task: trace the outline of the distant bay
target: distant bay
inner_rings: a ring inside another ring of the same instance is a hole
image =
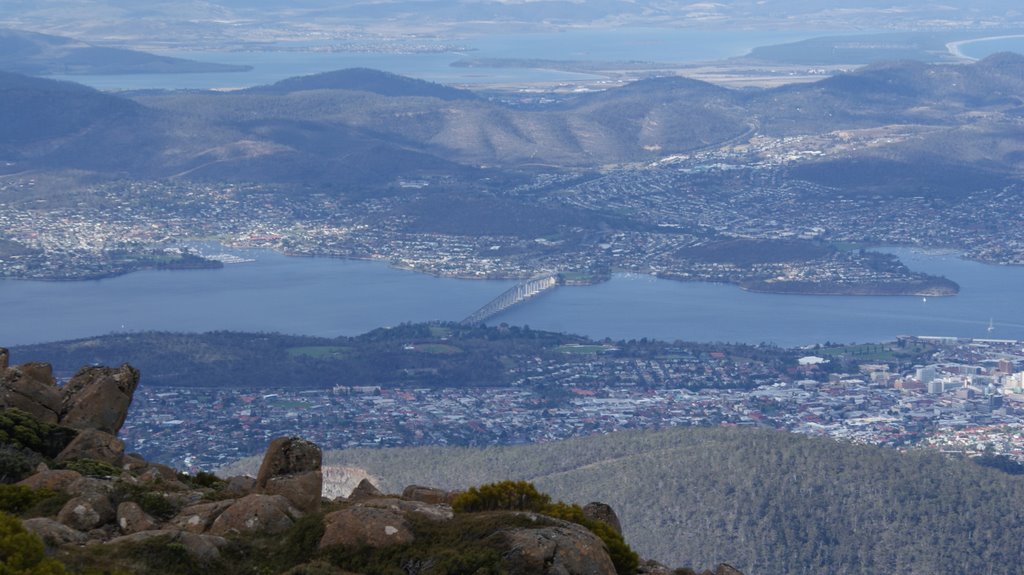
[[[1024,34],[1018,35],[1009,35],[987,38],[981,38],[974,40],[958,43],[959,52],[964,56],[974,59],[982,59],[993,54],[1001,52],[1014,52],[1020,54],[1024,54]]]
[[[324,336],[354,335],[379,327],[429,320],[459,321],[515,283],[510,281],[439,278],[392,268],[381,262],[289,257],[264,251],[240,253],[255,262],[227,265],[220,270],[148,271],[95,281],[71,282],[0,281],[0,347],[135,331],[261,331]],[[490,323],[507,323],[616,339],[658,338],[667,340],[728,341],[796,346],[825,342],[864,342],[890,340],[902,334],[1012,339],[1024,340],[1024,267],[1001,267],[966,261],[949,254],[925,253],[903,249],[895,251],[912,269],[945,275],[961,284],[961,294],[950,298],[890,297],[800,296],[744,292],[733,285],[678,282],[620,273],[607,283],[582,287],[560,287],[492,319]]]
[[[240,51],[208,52],[178,51],[160,54],[205,62],[253,66],[249,72],[213,74],[60,75],[50,77],[80,83],[104,90],[183,89],[233,89],[269,84],[286,78],[354,67],[367,67],[445,84],[490,84],[552,82],[566,82],[597,77],[591,75],[555,70],[500,68],[455,68],[450,63],[466,58],[507,58],[602,61],[638,61],[684,63],[716,60],[744,55],[756,46],[789,42],[821,34],[795,31],[768,32],[649,28],[617,28],[613,29],[583,29],[543,33],[500,34],[453,39],[449,43],[465,46],[467,51],[412,53],[334,52],[318,50],[316,46],[282,44],[264,51]]]

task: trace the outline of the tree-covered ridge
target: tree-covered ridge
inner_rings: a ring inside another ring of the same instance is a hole
[[[310,388],[339,386],[497,387],[524,383],[529,371],[548,366],[583,364],[600,365],[658,358],[697,363],[714,353],[725,364],[744,367],[740,386],[753,386],[755,378],[773,379],[795,363],[795,351],[770,347],[733,344],[665,342],[644,339],[614,342],[514,326],[464,326],[452,323],[408,324],[374,330],[358,336],[329,338],[262,333],[214,332],[199,334],[144,332],[15,347],[11,353],[26,360],[43,359],[53,364],[56,374],[69,374],[82,365],[116,363],[126,358],[145,374],[145,385],[185,387]],[[694,388],[714,386],[736,386],[695,377],[684,385]]]
[[[600,496],[619,512],[626,538],[642,555],[670,564],[707,564],[724,560],[746,573],[792,574],[917,573],[1018,573],[1021,556],[1020,542],[1024,536],[1024,512],[1018,503],[1024,495],[1022,478],[940,455],[919,452],[903,453],[778,432],[720,428],[617,433],[550,444],[480,449],[428,448],[328,452],[327,461],[361,467],[384,479],[388,487],[417,480],[451,489],[508,478],[532,481],[542,490],[566,501],[588,501]]]

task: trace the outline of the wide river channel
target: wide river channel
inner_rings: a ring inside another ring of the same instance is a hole
[[[392,268],[383,263],[322,258],[296,258],[265,251],[238,253],[256,261],[227,265],[220,270],[146,271],[103,280],[71,282],[0,281],[0,346],[88,337],[110,333],[153,330],[201,332],[215,330],[261,331],[324,336],[355,335],[378,327],[429,320],[459,321],[514,284],[510,281],[444,279]],[[890,340],[901,334],[949,336],[1024,340],[1024,267],[993,266],[964,260],[950,254],[893,249],[913,269],[944,275],[961,284],[961,294],[944,298],[775,295],[745,292],[732,285],[678,282],[628,274],[616,274],[611,281],[593,286],[555,288],[492,319],[489,324],[506,323],[615,339],[647,338],[760,343],[794,346],[825,342],[865,342]]]

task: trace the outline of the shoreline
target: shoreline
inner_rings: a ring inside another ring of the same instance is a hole
[[[945,44],[947,50],[953,57],[972,62],[979,61],[980,59],[965,54],[962,49],[966,45],[982,42],[1019,38],[1024,38],[1024,34],[1009,34],[1005,35],[990,36],[965,40],[952,41]]]

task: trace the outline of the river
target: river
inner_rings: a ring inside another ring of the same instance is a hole
[[[514,284],[510,281],[438,278],[391,268],[384,263],[323,258],[293,258],[270,252],[244,252],[254,262],[228,265],[218,270],[147,271],[95,281],[73,282],[0,281],[0,347],[124,332],[154,330],[202,332],[213,330],[263,331],[324,336],[353,335],[407,321],[449,320],[458,322]],[[1024,268],[984,265],[949,255],[898,249],[896,253],[913,269],[949,276],[961,285],[961,294],[947,298],[777,295],[745,292],[732,285],[678,282],[618,273],[608,282],[593,286],[557,288],[490,320],[507,323],[616,339],[648,338],[763,343],[794,346],[825,342],[865,342],[890,340],[902,334],[1024,339]]]

